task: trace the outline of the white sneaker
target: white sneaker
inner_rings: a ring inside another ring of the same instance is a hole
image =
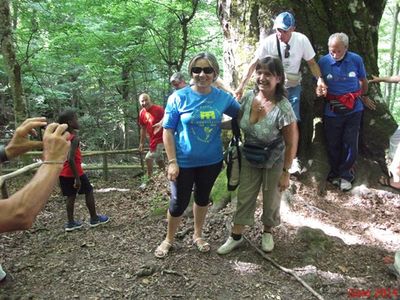
[[[2,281],[6,276],[7,275],[2,268],[0,264],[0,281]]]
[[[340,186],[339,186],[341,191],[346,191],[344,192],[351,190],[352,188],[352,184],[348,181],[344,179],[340,179]]]
[[[334,178],[329,181],[335,186],[340,187],[340,178]]]
[[[301,166],[298,158],[297,157],[293,159],[292,164],[288,171],[289,171],[290,174],[301,173]]]
[[[262,250],[265,252],[271,252],[274,248],[274,244],[273,237],[271,233],[265,233],[265,231],[262,235]]]
[[[226,242],[220,247],[217,249],[217,253],[221,255],[224,255],[229,253],[233,250],[237,248],[243,243],[244,239],[242,236],[239,240],[235,240],[230,236]]]

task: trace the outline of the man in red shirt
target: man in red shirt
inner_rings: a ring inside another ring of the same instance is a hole
[[[144,145],[146,138],[146,132],[149,136],[149,150],[145,157],[147,168],[148,177],[151,178],[153,171],[153,160],[157,160],[156,161],[160,169],[164,169],[163,144],[163,130],[161,126],[164,114],[164,110],[161,106],[153,104],[151,99],[149,95],[143,92],[139,97],[139,102],[142,108],[139,114],[139,123],[141,127],[140,134],[140,138],[139,151],[143,152]]]

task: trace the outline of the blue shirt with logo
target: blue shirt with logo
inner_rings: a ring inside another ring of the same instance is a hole
[[[176,153],[179,166],[186,168],[196,167],[210,165],[220,162],[223,158],[223,149],[221,135],[221,123],[223,114],[233,117],[237,117],[241,105],[230,95],[223,91],[213,87],[209,94],[201,94],[194,91],[189,87],[175,91],[168,99],[164,117],[163,126],[166,129],[173,129],[175,133]]]
[[[361,88],[359,80],[366,79],[366,73],[362,57],[353,52],[347,51],[344,58],[340,61],[334,60],[330,54],[323,56],[318,62],[324,80],[328,87],[328,93],[335,95],[341,95],[358,91]],[[360,98],[357,97],[354,108],[349,114],[365,110],[363,104]],[[330,110],[328,103],[325,103],[324,114],[327,116],[336,116],[338,115]]]

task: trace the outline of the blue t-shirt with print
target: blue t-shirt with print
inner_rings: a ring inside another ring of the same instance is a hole
[[[358,91],[361,88],[359,80],[366,79],[366,73],[362,57],[353,52],[347,51],[345,57],[340,61],[335,61],[330,54],[323,56],[318,63],[325,82],[328,86],[328,93],[335,95],[341,95]],[[364,110],[363,104],[360,98],[357,97],[354,108],[349,114]],[[324,113],[327,116],[337,116],[337,114],[331,111],[328,104],[325,104]]]
[[[240,109],[240,105],[232,96],[221,90],[213,87],[209,94],[201,94],[194,91],[190,87],[186,87],[175,92],[169,97],[164,116],[163,127],[166,129],[173,129],[175,133],[176,153],[178,163],[180,167],[189,168],[210,165],[220,162],[223,158],[221,131],[221,123],[223,114],[233,117],[236,117]]]

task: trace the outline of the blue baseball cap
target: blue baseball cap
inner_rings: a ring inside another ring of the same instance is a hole
[[[292,14],[288,12],[282,12],[275,18],[273,29],[281,29],[285,31],[289,30],[291,27],[295,26],[295,20]]]

